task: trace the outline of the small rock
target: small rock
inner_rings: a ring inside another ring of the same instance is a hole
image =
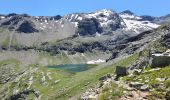
[[[142,70],[143,69],[134,69],[133,72],[134,75],[138,75],[141,74]]]
[[[146,85],[141,86],[140,90],[144,91],[148,91],[149,90],[149,86],[145,84]]]
[[[145,80],[145,83],[148,83],[149,81],[150,80]]]
[[[156,78],[155,80],[162,82],[166,81],[165,80],[165,78]]]
[[[132,82],[128,85],[131,87],[133,87],[137,89],[141,89],[142,86],[146,84],[137,82]]]
[[[54,83],[56,84],[60,82],[60,80],[56,80]]]

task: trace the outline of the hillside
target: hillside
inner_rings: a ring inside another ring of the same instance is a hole
[[[169,16],[158,17],[146,16],[139,16],[128,10],[118,13],[111,10],[104,9],[102,10],[90,13],[76,13],[63,16],[58,15],[56,16],[32,16],[25,14],[16,14],[0,15],[0,94],[0,99],[5,100],[19,100],[17,99],[26,100],[35,100],[33,99],[42,100],[80,100],[78,99],[87,100],[91,99],[98,100],[137,100],[137,98],[141,98],[143,100],[161,100],[170,99],[169,93],[170,89],[169,81],[170,77],[169,72],[170,71],[169,64],[169,54],[168,50],[170,46],[169,42],[170,32]]]

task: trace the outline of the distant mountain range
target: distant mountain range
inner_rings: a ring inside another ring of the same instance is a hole
[[[29,46],[34,44],[38,44],[44,42],[49,42],[51,41],[64,39],[66,38],[80,35],[81,36],[96,36],[107,35],[111,35],[117,32],[124,33],[138,34],[142,32],[156,28],[170,20],[170,16],[168,15],[160,17],[144,16],[138,16],[136,15],[132,12],[128,10],[124,11],[120,13],[116,13],[115,11],[105,9],[90,13],[78,13],[70,14],[63,16],[58,15],[56,16],[30,16],[26,14],[17,14],[13,13],[6,15],[0,15],[0,28],[7,31],[4,33],[15,33],[11,36],[13,36],[18,44],[26,45]],[[8,38],[10,36],[4,36],[3,34],[2,38]]]

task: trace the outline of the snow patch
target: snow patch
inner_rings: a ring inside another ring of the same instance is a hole
[[[35,18],[39,19],[39,16],[35,16]]]
[[[143,19],[139,17],[134,15],[124,14],[119,15],[123,18],[128,19],[138,19],[136,20]]]
[[[78,27],[78,22],[73,23],[75,24],[75,27]]]
[[[76,18],[79,20],[80,20],[84,19],[81,17]]]
[[[98,11],[97,12],[88,14],[86,17],[91,18],[95,18],[101,14],[104,14],[102,15],[109,17],[112,13],[113,15],[113,11],[105,9]]]
[[[1,19],[4,19],[6,17],[2,16],[1,15]]]
[[[139,21],[137,20],[142,18],[139,17],[134,15],[122,14],[123,15],[119,15],[121,16],[123,20],[126,25],[126,28],[123,29],[127,31],[131,30],[137,32],[135,33],[140,33],[140,30],[146,29],[144,30],[151,30],[151,29],[159,27],[160,25],[155,24],[150,22],[151,21]]]
[[[97,60],[92,60],[87,62],[87,64],[97,64],[107,62],[104,60],[99,59]]]
[[[46,23],[49,21],[45,20],[43,21]]]
[[[61,27],[63,28],[64,26],[62,23]]]

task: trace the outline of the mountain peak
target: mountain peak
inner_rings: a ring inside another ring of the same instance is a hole
[[[101,9],[103,10],[99,10],[94,13],[116,13],[116,12],[110,9]]]
[[[129,10],[124,10],[126,11],[121,12],[121,14],[125,14],[134,15],[134,13]]]

